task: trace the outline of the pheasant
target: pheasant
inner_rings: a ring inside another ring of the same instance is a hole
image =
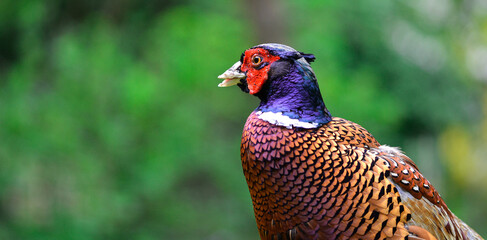
[[[245,51],[238,62],[218,77],[224,80],[217,86],[222,87],[237,85],[245,92],[258,97],[261,103],[248,117],[243,130],[241,148],[241,158],[244,175],[247,181],[254,209],[255,217],[261,239],[483,239],[477,233],[452,213],[433,186],[421,173],[413,161],[397,148],[382,145],[366,130],[356,123],[340,118],[331,116],[323,101],[315,75],[309,64],[315,60],[314,55],[302,53],[282,44],[269,43],[255,46]]]

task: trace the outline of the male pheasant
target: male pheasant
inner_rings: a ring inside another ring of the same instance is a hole
[[[220,76],[220,87],[238,85],[243,91],[256,96],[261,100],[259,107],[250,114],[244,127],[241,148],[241,157],[243,169],[253,202],[255,216],[261,239],[482,239],[478,234],[453,214],[428,180],[422,175],[413,161],[396,148],[380,145],[369,132],[357,124],[347,120],[331,116],[324,103],[313,71],[309,64],[316,58],[311,54],[305,54],[285,45],[277,44],[261,44],[245,51],[238,62]]]

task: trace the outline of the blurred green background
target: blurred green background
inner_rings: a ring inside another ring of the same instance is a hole
[[[280,42],[318,57],[313,65],[327,105],[333,115],[343,117],[363,125],[383,144],[402,147],[441,193],[450,208],[483,236],[487,236],[487,87],[487,4],[480,0],[409,0],[389,1],[375,0],[353,1],[290,0],[208,1],[198,0],[134,1],[1,0],[0,5],[0,239],[238,239],[258,239],[251,202],[240,164],[239,149],[241,130],[248,114],[258,105],[257,99],[243,93],[237,88],[219,89],[217,76],[237,61],[245,49],[263,42]]]

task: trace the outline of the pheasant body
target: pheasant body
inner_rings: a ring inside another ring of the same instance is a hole
[[[370,133],[358,124],[339,118],[331,117],[323,102],[314,74],[308,64],[315,59],[312,55],[304,54],[284,45],[272,44],[263,44],[247,50],[239,62],[221,76],[226,80],[221,85],[229,85],[236,82],[243,90],[259,97],[262,103],[248,118],[242,134],[241,156],[243,171],[247,181],[254,208],[255,216],[261,239],[474,239],[482,239],[479,235],[451,213],[435,189],[422,175],[412,160],[395,148],[380,145]]]

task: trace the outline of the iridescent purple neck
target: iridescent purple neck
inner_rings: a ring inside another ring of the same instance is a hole
[[[302,122],[319,123],[320,125],[325,124],[331,121],[331,116],[324,103],[314,74],[310,66],[303,57],[298,60],[292,61],[279,61],[272,64],[269,74],[272,77],[268,79],[263,88],[257,95],[261,101],[260,106],[255,110],[263,112],[268,112],[281,113],[293,119],[297,119]]]

